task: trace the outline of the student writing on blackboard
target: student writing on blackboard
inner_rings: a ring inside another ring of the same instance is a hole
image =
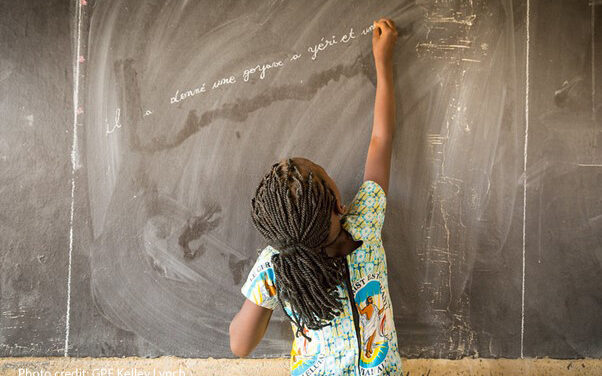
[[[365,165],[364,180],[348,208],[342,205],[338,187],[322,167],[305,158],[286,158],[274,164],[260,183],[251,202],[253,223],[269,244],[260,253],[241,290],[247,299],[230,324],[230,343],[233,354],[243,357],[251,353],[263,337],[274,309],[280,306],[290,320],[294,335],[290,363],[291,375],[402,375],[402,367],[388,286],[386,259],[381,237],[385,212],[395,120],[392,56],[397,33],[393,20],[383,18],[374,22],[372,42],[377,78],[372,134]]]

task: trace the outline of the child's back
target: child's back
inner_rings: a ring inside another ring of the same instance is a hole
[[[378,183],[368,180],[363,182],[349,207],[349,211],[342,222],[345,230],[357,241],[361,241],[362,245],[346,256],[348,274],[345,279],[345,283],[338,287],[340,296],[345,298],[341,314],[332,321],[332,325],[318,330],[304,329],[304,333],[313,340],[309,341],[302,336],[295,337],[292,346],[290,363],[292,375],[315,374],[355,375],[357,367],[374,370],[370,375],[401,375],[402,366],[397,344],[397,336],[393,319],[393,311],[389,294],[386,257],[381,238],[381,233],[386,207],[385,193]],[[262,250],[241,291],[248,299],[260,306],[274,310],[279,306],[276,290],[278,282],[275,277],[271,261],[272,254],[280,252],[270,245]],[[288,316],[293,314],[291,307],[284,303]],[[297,326],[291,321],[293,334],[297,332]],[[353,291],[354,300],[350,301],[348,291]]]

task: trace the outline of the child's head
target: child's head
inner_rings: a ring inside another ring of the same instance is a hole
[[[342,309],[336,286],[343,282],[345,267],[344,256],[325,252],[326,246],[334,242],[340,234],[342,228],[338,215],[345,215],[345,207],[341,205],[340,194],[334,182],[320,166],[305,158],[287,158],[275,163],[261,181],[251,202],[253,223],[269,244],[281,252],[271,257],[277,282],[277,291],[281,305],[284,311],[283,300],[288,301],[293,309],[293,317],[288,316],[297,326],[297,333],[305,335],[301,328],[318,329],[328,324]]]

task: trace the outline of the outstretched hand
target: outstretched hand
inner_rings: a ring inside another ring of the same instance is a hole
[[[382,18],[379,20],[374,22],[374,26],[372,40],[372,48],[376,66],[378,68],[386,66],[392,63],[393,47],[398,37],[398,33],[394,24],[393,20],[386,18]]]

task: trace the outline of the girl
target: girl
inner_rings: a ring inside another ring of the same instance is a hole
[[[392,60],[393,47],[398,35],[392,20],[384,18],[374,22],[372,41],[377,77],[373,130],[365,165],[364,180],[348,209],[342,204],[338,187],[322,167],[305,158],[286,158],[274,164],[260,183],[251,202],[253,224],[270,245],[262,250],[241,291],[247,298],[229,327],[231,351],[237,356],[245,357],[254,349],[263,337],[274,309],[279,305],[290,320],[294,335],[290,363],[292,375],[402,375],[402,368],[388,287],[386,260],[381,238],[386,203],[395,117]]]

